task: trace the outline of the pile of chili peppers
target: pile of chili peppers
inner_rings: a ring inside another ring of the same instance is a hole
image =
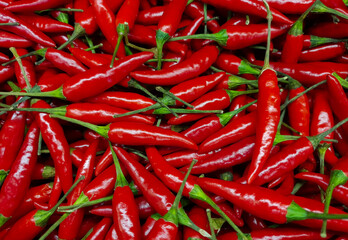
[[[348,0],[57,0],[0,0],[0,240],[23,239],[177,239],[309,239],[348,239],[348,94]]]

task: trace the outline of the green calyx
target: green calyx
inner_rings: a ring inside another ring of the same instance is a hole
[[[334,9],[328,7],[321,2],[321,1],[318,0],[313,4],[314,6],[311,11],[311,12],[316,13],[329,13],[345,19],[348,19],[348,16]]]
[[[4,225],[11,217],[6,217],[1,214],[0,215],[0,227]]]
[[[238,68],[238,74],[249,74],[258,75],[260,74],[260,70],[258,69],[256,69],[249,65],[247,61],[243,60],[242,60]]]
[[[160,30],[157,30],[156,33],[156,38],[157,52],[157,56],[155,56],[158,60],[157,70],[160,70],[161,68],[162,63],[162,59],[163,45],[170,39],[170,35],[167,33]]]
[[[9,172],[10,171],[0,170],[0,186],[1,186],[7,176]]]
[[[172,38],[168,41],[176,41],[188,39],[203,39],[212,40],[216,42],[221,46],[226,46],[228,38],[227,30],[225,29],[223,29],[218,32],[213,34],[199,34],[187,36],[184,36]]]
[[[117,177],[116,178],[115,188],[118,187],[124,187],[129,186],[128,182],[125,177],[123,173],[118,159],[116,154],[110,141],[108,141],[110,150],[112,154],[113,159],[116,170]]]
[[[233,111],[216,115],[219,117],[220,123],[223,126],[225,126],[231,119],[233,117],[244,110],[252,105],[258,101],[256,100],[254,101],[249,103],[245,105],[240,108]]]
[[[234,89],[239,86],[245,84],[246,84],[254,88],[258,88],[258,81],[256,80],[248,80],[244,78],[234,75],[230,75],[228,79],[228,88],[230,89]]]
[[[45,166],[43,171],[42,173],[42,177],[43,179],[47,179],[51,178],[55,176],[55,168],[51,166]]]

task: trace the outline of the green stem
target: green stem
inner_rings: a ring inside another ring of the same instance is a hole
[[[66,100],[66,99],[63,94],[62,87],[52,91],[46,92],[0,92],[0,95],[7,96],[21,96],[38,97],[50,97]]]
[[[59,115],[55,114],[50,114],[50,117],[61,119],[78,125],[85,127],[95,132],[105,138],[108,139],[108,135],[109,125],[103,126],[99,126],[85,122],[75,119]]]
[[[227,43],[228,37],[226,29],[223,29],[218,32],[213,34],[198,34],[187,36],[183,36],[171,38],[169,41],[176,41],[188,39],[208,39],[212,40],[216,42],[221,46],[225,46]]]
[[[128,182],[125,177],[121,169],[121,167],[118,159],[116,154],[110,141],[108,141],[110,150],[112,154],[113,159],[116,170],[117,178],[116,176],[115,188],[118,187],[122,187],[129,186]]]
[[[308,92],[325,83],[326,83],[326,80],[320,82],[316,84],[315,84],[308,88],[304,91],[298,94],[294,97],[287,101],[283,104],[281,105],[280,109],[281,111],[285,109],[290,103],[294,102],[294,101]]]
[[[128,81],[128,86],[135,88],[142,91],[152,98],[154,101],[158,102],[161,106],[165,108],[176,117],[178,117],[178,115],[174,112],[165,104],[159,99],[154,95],[151,93],[145,88],[143,86],[133,79],[132,79]]]
[[[0,26],[17,26],[21,25],[17,22],[11,22],[7,23],[0,23]]]
[[[249,103],[233,111],[225,113],[220,114],[216,115],[219,117],[221,125],[224,126],[230,121],[232,117],[233,117],[250,106],[257,102],[257,100],[254,101]]]
[[[15,59],[18,63],[19,66],[21,70],[21,72],[25,80],[27,88],[27,90],[30,90],[32,87],[30,83],[24,68],[20,57],[17,52],[15,48],[14,47],[10,47],[10,49],[9,49],[12,53],[14,55]]]
[[[267,20],[268,26],[267,41],[267,45],[265,54],[264,65],[261,71],[266,70],[264,69],[269,69],[270,67],[269,63],[270,53],[271,34],[271,24],[273,17],[268,4],[265,0],[263,0],[265,6],[267,10]]]
[[[211,212],[211,210],[209,209],[206,210],[208,220],[211,233],[211,239],[213,240],[217,240],[216,237],[212,221]]]
[[[124,36],[128,34],[128,31],[126,30],[128,26],[128,25],[123,24],[119,24],[117,27],[118,37],[117,41],[113,54],[112,60],[110,64],[110,68],[112,68],[113,67],[115,58],[121,43]]]
[[[193,189],[190,192],[190,198],[197,199],[205,202],[208,204],[215,210],[220,214],[220,216],[224,218],[234,230],[242,236],[243,236],[243,239],[247,240],[246,236],[243,233],[239,228],[220,208],[209,196],[205,194],[203,190],[197,185],[195,184]]]
[[[71,213],[66,213],[64,214],[53,224],[51,226],[39,239],[39,240],[43,240],[47,238],[49,234],[50,234],[65,220],[70,214]]]
[[[58,209],[59,212],[73,212],[78,209],[85,207],[93,206],[94,205],[108,201],[112,200],[113,196],[112,194],[111,196],[109,196],[95,200],[91,201],[84,202],[79,204],[75,204],[70,206],[66,206],[60,207]]]
[[[348,89],[348,81],[339,76],[335,71],[334,73],[332,73],[333,76],[337,78],[338,82],[339,81],[343,88]]]
[[[149,106],[141,109],[136,110],[121,114],[116,114],[112,117],[117,118],[127,116],[128,116],[144,112],[155,109],[159,108],[162,106],[158,103],[156,103],[154,104]]]
[[[172,93],[169,91],[164,90],[162,87],[158,86],[156,88],[157,92],[158,91],[178,101],[179,101],[188,107],[193,108],[194,106],[190,104],[176,96]]]
[[[74,30],[71,36],[69,37],[68,41],[67,41],[59,47],[56,49],[60,50],[64,49],[64,48],[76,39],[85,34],[85,30],[80,24],[76,23],[75,22]]]
[[[97,49],[103,46],[103,43],[102,43],[95,45],[90,47],[90,48],[85,49],[85,51],[92,51],[90,52],[95,53],[95,49]]]

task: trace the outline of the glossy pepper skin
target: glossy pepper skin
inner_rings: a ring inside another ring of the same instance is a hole
[[[258,174],[261,170],[267,159],[271,150],[275,137],[280,118],[280,94],[277,77],[275,71],[271,69],[265,69],[261,74],[258,80],[259,91],[258,100],[256,136],[255,150],[253,154],[251,165],[249,169],[248,176],[248,183],[250,183],[256,178]]]
[[[18,22],[21,25],[17,26],[1,26],[1,29],[14,33],[27,39],[40,44],[47,47],[55,47],[55,43],[50,38],[35,27],[28,24],[9,11],[2,9],[0,9],[0,23]]]
[[[297,218],[299,211],[295,211],[294,215],[290,214],[293,201],[306,210],[322,212],[323,210],[323,204],[317,201],[301,197],[293,196],[285,196],[274,191],[256,186],[239,184],[235,182],[221,180],[208,178],[198,178],[197,183],[205,190],[221,196],[238,206],[252,214],[263,219],[276,223],[284,223],[295,220],[294,223],[315,228],[320,228],[322,221],[314,219],[301,220],[293,219],[291,218],[293,217]],[[328,220],[328,229],[333,230],[337,230],[345,232],[347,231],[346,226],[348,222],[347,220]],[[344,213],[343,211],[332,207],[329,213]]]
[[[73,101],[77,102],[85,98],[93,96],[103,92],[109,88],[116,84],[124,78],[128,73],[136,68],[145,62],[153,57],[153,53],[147,52],[142,53],[138,53],[124,58],[116,62],[116,66],[112,68],[108,66],[103,66],[96,68],[89,69],[89,70],[79,74],[75,75],[68,80],[63,84],[63,94],[67,100]]]
[[[51,118],[47,113],[36,113],[36,120],[40,128],[44,142],[46,143],[54,162],[57,174],[61,181],[64,192],[68,191],[72,184],[72,165],[70,157],[70,149],[67,141],[65,137],[63,129],[56,119]],[[38,100],[36,103],[32,104],[32,108],[50,108],[50,105],[42,100]]]
[[[40,131],[36,123],[34,121],[31,125],[15,160],[10,170],[9,174],[6,178],[1,188],[0,197],[0,201],[1,205],[0,210],[0,225],[2,226],[14,213],[20,205],[24,199],[26,193],[29,187],[31,180],[31,176],[33,172],[37,159],[38,144]]]
[[[26,118],[27,114],[25,112],[15,111],[10,113],[7,117],[5,122],[0,131],[0,169],[1,183],[5,179],[6,175],[15,159],[20,148],[24,137],[24,133],[26,124]],[[29,102],[25,101],[18,106],[20,108],[29,106]]]
[[[217,57],[219,52],[216,46],[207,46],[191,55],[188,59],[169,68],[156,71],[135,71],[130,74],[133,78],[140,82],[149,84],[168,85],[174,85],[189,79],[196,77],[207,70],[215,61]]]

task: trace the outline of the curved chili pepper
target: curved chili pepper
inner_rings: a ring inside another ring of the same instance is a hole
[[[11,218],[16,209],[19,207],[25,196],[26,192],[29,188],[31,178],[37,159],[38,144],[40,131],[35,121],[30,127],[16,158],[11,167],[10,173],[6,178],[1,188],[0,197],[1,206],[0,209],[0,227],[10,218]]]
[[[45,0],[41,1],[33,0],[23,0],[25,1],[18,2],[14,2],[8,5],[5,9],[12,12],[32,12],[37,11],[54,8],[65,5],[67,2],[67,0]]]
[[[17,48],[26,48],[31,46],[34,44],[29,40],[27,40],[27,39],[17,35],[4,31],[1,30],[0,33],[0,46],[3,48],[8,48],[12,47]]]
[[[57,121],[49,116],[47,113],[36,113],[36,120],[41,130],[43,139],[49,149],[54,162],[57,173],[61,181],[64,192],[68,191],[72,184],[72,166],[69,152],[69,146],[67,141],[64,135],[63,129]],[[31,106],[37,108],[50,108],[50,105],[43,101],[44,100],[39,100]]]
[[[231,74],[253,74],[257,75],[261,72],[259,70],[255,69],[243,60],[232,54],[227,52],[223,52],[221,53],[220,53],[214,65],[215,65],[220,69],[225,71]]]
[[[290,144],[285,147],[280,151],[268,159],[262,170],[254,182],[255,185],[261,185],[265,183],[275,179],[281,176],[286,173],[291,171],[306,160],[311,153],[317,148],[319,144],[324,138],[328,134],[332,132],[347,121],[348,119],[344,120],[346,121],[342,121],[329,130],[326,131],[318,135],[309,137],[302,137]]]
[[[51,47],[55,47],[55,44],[50,38],[35,27],[32,26],[19,18],[10,12],[3,9],[0,9],[0,23],[11,23],[16,22],[20,24],[17,26],[1,26],[1,29],[17,34],[27,39],[38,43],[44,46]]]
[[[107,54],[102,54],[94,53],[77,48],[69,48],[69,50],[73,55],[74,57],[90,68],[96,67],[109,65],[112,59],[112,56]]]
[[[112,225],[112,219],[110,218],[104,218],[95,226],[94,226],[92,231],[88,236],[86,239],[87,240],[100,240],[105,239],[105,237],[107,233]]]
[[[48,33],[66,32],[70,32],[74,30],[74,29],[71,25],[57,21],[51,18],[34,14],[22,14],[17,16],[22,19],[26,22],[29,23],[39,29],[40,31]]]
[[[298,61],[302,62],[321,61],[325,61],[333,58],[341,56],[345,51],[346,50],[345,43],[341,42],[339,43],[335,43],[322,45],[317,47],[302,51]]]
[[[2,126],[0,132],[0,182],[2,183],[7,175],[8,171],[9,171],[11,166],[15,160],[22,143],[24,136],[24,132],[26,124],[26,120],[27,114],[19,111],[15,111],[10,113],[6,118],[5,122]],[[26,107],[30,106],[29,105],[28,101],[24,101],[23,103],[19,104],[18,108]]]
[[[199,149],[200,153],[208,152],[220,148],[244,138],[256,134],[256,125],[257,115],[256,111],[254,111],[237,119],[229,123],[224,127],[215,133],[208,137],[200,144]]]
[[[85,29],[86,34],[88,35],[92,35],[98,28],[98,27],[94,13],[94,9],[92,5],[91,7],[88,0],[75,0],[73,3],[73,7],[76,9],[81,9],[84,11],[82,12],[75,12],[74,15],[74,19],[76,23],[80,24],[83,29]]]
[[[169,68],[152,72],[154,71],[139,71],[131,72],[131,76],[135,79],[140,82],[149,84],[168,85],[172,85],[177,84],[189,79],[196,77],[206,71],[212,64],[216,59],[218,55],[218,51],[217,47],[213,46],[207,46],[191,55],[188,59]]]
[[[296,239],[301,240],[310,240],[321,239],[320,234],[317,230],[304,229],[300,228],[290,227],[287,228],[281,227],[277,228],[267,228],[259,230],[256,230],[249,233],[248,236],[254,240],[260,240],[270,238],[275,238],[278,240]],[[217,240],[238,240],[239,236],[234,232],[229,232],[218,236]],[[329,239],[331,235],[330,233],[329,237],[322,239]]]
[[[165,7],[166,6],[156,6],[154,7],[149,8],[151,9],[147,9],[140,11],[139,12],[136,19],[136,23],[143,25],[157,25],[163,14]]]
[[[208,158],[201,159],[193,168],[192,171],[193,174],[197,174],[213,172],[220,169],[225,169],[232,166],[240,164],[247,161],[251,160],[252,155],[255,148],[255,137],[248,137],[241,140],[236,143],[221,149],[221,150]],[[186,171],[187,167],[184,167],[179,170]]]

